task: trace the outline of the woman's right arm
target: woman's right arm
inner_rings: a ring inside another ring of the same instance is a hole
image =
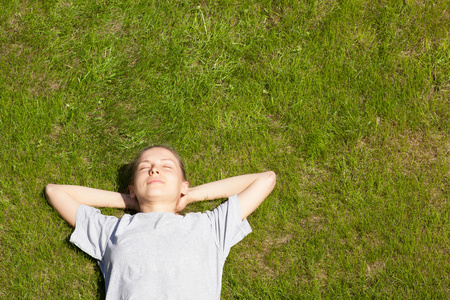
[[[129,195],[120,193],[79,186],[69,185],[64,185],[48,184],[45,189],[48,201],[54,207],[64,220],[66,220],[71,226],[75,227],[77,211],[80,205],[84,204],[85,205],[99,207],[128,208],[139,211],[139,206],[136,200],[131,198]]]

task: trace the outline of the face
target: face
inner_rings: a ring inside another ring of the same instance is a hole
[[[164,201],[168,203],[176,203],[182,194],[187,194],[188,182],[183,179],[181,168],[178,159],[172,151],[164,148],[155,147],[143,152],[139,158],[137,163],[137,167],[134,176],[134,184],[130,188],[130,193],[131,197],[136,197],[140,203],[155,201]]]

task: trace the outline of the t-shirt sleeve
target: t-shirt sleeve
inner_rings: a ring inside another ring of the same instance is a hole
[[[240,202],[238,196],[236,195],[229,197],[228,201],[223,203],[211,212],[207,212],[212,222],[212,223],[216,237],[216,241],[217,245],[226,257],[229,253],[230,249],[252,231],[252,230],[246,218],[241,222],[241,211]]]
[[[91,256],[96,259],[101,260],[105,251],[110,234],[116,225],[119,219],[113,216],[106,216],[101,214],[100,210],[89,206],[81,205],[77,211],[75,229],[70,238],[70,241],[82,250]]]

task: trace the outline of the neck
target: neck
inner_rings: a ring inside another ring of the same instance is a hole
[[[176,206],[171,204],[165,203],[146,202],[144,203],[140,203],[140,211],[144,213],[151,212],[165,212],[176,213],[175,207]]]

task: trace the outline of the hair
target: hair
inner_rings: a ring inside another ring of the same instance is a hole
[[[132,168],[131,169],[131,173],[130,184],[134,186],[135,174],[137,170],[140,159],[143,153],[153,148],[162,148],[168,150],[173,153],[177,160],[181,170],[182,179],[187,182],[184,163],[180,156],[179,155],[175,150],[170,147],[163,145],[153,145],[142,150],[131,164]]]

